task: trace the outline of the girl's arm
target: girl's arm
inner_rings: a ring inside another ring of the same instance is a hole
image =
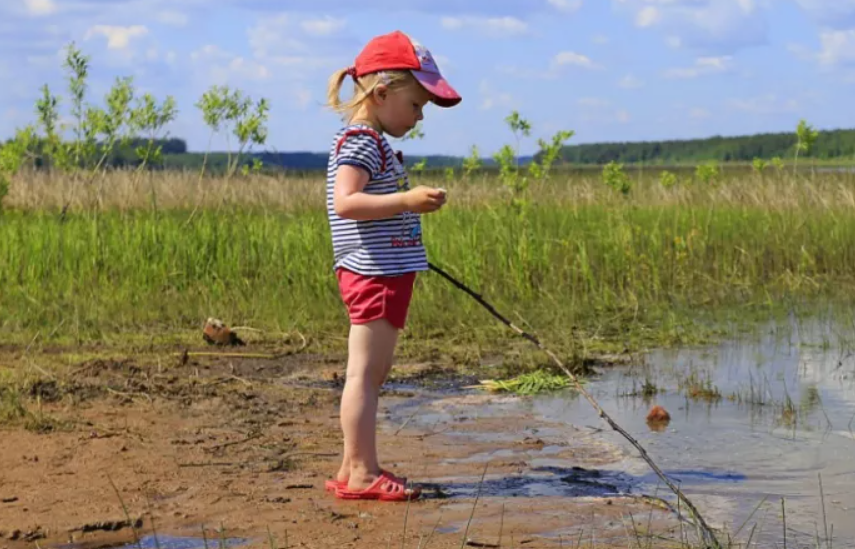
[[[418,213],[429,213],[437,210],[445,204],[445,192],[425,186],[418,186],[404,193],[394,193],[383,195],[373,195],[362,192],[370,178],[369,173],[360,167],[344,164],[339,166],[334,189],[334,210],[339,217],[357,220],[371,220],[388,218],[406,211]]]

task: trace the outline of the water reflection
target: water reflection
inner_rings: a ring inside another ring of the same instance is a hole
[[[803,534],[815,542],[816,524],[824,531],[820,481],[825,497],[825,517],[834,527],[835,547],[855,547],[855,463],[855,356],[849,350],[849,340],[838,329],[826,324],[799,326],[785,337],[772,333],[752,343],[729,342],[711,349],[682,350],[653,353],[646,367],[612,371],[589,387],[602,406],[615,420],[641,441],[658,465],[697,500],[696,504],[717,514],[716,519],[738,526],[765,497],[771,521],[781,519],[784,498],[791,541]],[[556,395],[536,399],[536,410],[548,419],[599,425],[596,415],[584,401],[568,401]],[[655,490],[658,480],[617,433],[603,432],[610,441],[627,448],[627,459],[614,468],[645,478],[647,491]],[[651,429],[645,418],[651,405],[660,405],[672,415],[667,428]],[[763,536],[769,543],[782,540],[782,524],[776,528],[768,526]],[[643,384],[656,385],[656,395],[643,396],[636,389]]]

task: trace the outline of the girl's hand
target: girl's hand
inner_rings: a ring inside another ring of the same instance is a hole
[[[408,210],[417,213],[428,213],[433,212],[441,208],[446,203],[446,193],[444,190],[420,185],[404,193],[403,199]]]

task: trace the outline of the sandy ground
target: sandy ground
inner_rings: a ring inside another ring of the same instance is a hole
[[[336,472],[341,453],[338,408],[343,369],[340,361],[308,356],[293,356],[268,360],[219,357],[68,361],[55,379],[47,356],[28,357],[27,365],[50,375],[28,390],[41,399],[41,414],[59,421],[51,431],[41,434],[14,424],[0,429],[0,548],[58,547],[71,542],[79,547],[105,547],[133,541],[135,536],[207,536],[213,548],[221,536],[246,538],[248,547],[460,547],[465,533],[471,547],[560,547],[579,543],[625,547],[635,543],[635,528],[676,532],[673,517],[654,504],[621,494],[620,479],[603,476],[596,468],[626,457],[599,439],[596,430],[580,426],[547,424],[530,415],[518,399],[479,394],[449,396],[417,387],[387,391],[381,399],[379,447],[383,466],[424,486],[425,498],[411,503],[344,502],[323,491],[324,480]],[[425,378],[426,365],[396,366],[397,374]],[[7,352],[1,365],[16,368],[16,352]]]

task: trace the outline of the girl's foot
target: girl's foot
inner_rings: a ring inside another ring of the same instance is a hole
[[[365,489],[352,489],[347,486],[339,486],[335,492],[337,498],[348,500],[369,500],[392,501],[404,501],[417,499],[420,495],[420,488],[406,488],[406,480],[394,476],[384,470],[380,475],[375,478]]]
[[[343,489],[343,490],[348,488],[348,479],[341,480],[335,479],[329,479],[325,481],[325,491],[333,493],[339,488]],[[402,481],[405,485],[407,481],[407,477],[396,477]],[[391,476],[395,476],[390,472],[381,469],[381,473],[387,473]]]

